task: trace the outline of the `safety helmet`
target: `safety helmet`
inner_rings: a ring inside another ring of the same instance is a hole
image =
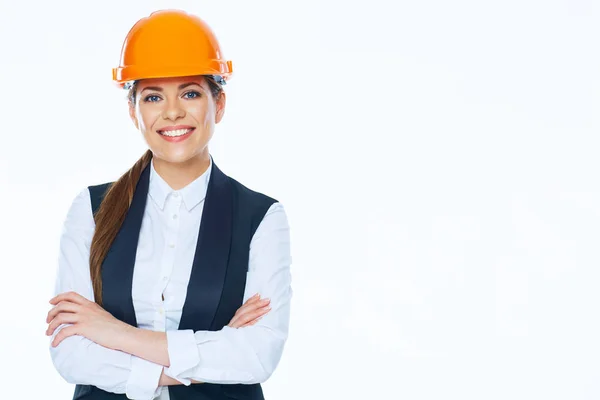
[[[131,29],[127,35],[122,47],[119,66],[112,70],[114,82],[121,87],[129,88],[134,81],[147,78],[161,78],[200,75],[213,75],[219,83],[225,84],[232,74],[232,62],[224,59],[218,40],[209,26],[197,16],[178,10],[161,10],[152,13],[147,17],[140,19]]]

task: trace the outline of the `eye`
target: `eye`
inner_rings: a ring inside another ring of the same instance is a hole
[[[149,95],[144,98],[144,101],[147,102],[156,102],[160,100],[160,97],[157,95],[156,95],[152,94],[154,95]]]
[[[201,96],[201,95],[199,92],[195,91],[189,91],[184,94],[184,98],[191,99],[197,98]]]

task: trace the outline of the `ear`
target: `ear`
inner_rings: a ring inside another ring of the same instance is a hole
[[[226,101],[226,95],[224,91],[223,91],[219,94],[219,98],[217,100],[216,104],[216,108],[215,123],[219,123],[222,119],[225,111]]]
[[[130,100],[128,103],[129,109],[129,113],[130,117],[136,128],[137,129],[139,129],[139,125],[137,117],[135,111],[135,106]]]

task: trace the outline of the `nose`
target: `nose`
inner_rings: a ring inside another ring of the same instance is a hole
[[[164,119],[168,119],[174,121],[185,116],[185,112],[178,99],[166,100],[165,103],[166,105],[162,116]]]

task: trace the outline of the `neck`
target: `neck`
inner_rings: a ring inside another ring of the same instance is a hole
[[[169,162],[155,157],[153,159],[155,169],[158,175],[174,190],[180,190],[192,182],[204,173],[208,168],[210,164],[210,155],[207,149],[204,153],[184,162],[178,163]]]

